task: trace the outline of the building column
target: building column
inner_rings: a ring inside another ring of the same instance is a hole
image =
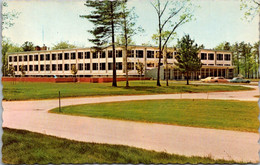
[[[211,75],[211,71],[209,67],[209,78]]]
[[[200,69],[200,80],[202,77],[202,69]]]

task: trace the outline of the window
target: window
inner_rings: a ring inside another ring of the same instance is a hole
[[[46,71],[50,71],[50,65],[48,63],[46,66]]]
[[[40,65],[40,71],[44,71],[44,65]]]
[[[14,62],[17,62],[17,56],[14,56]]]
[[[83,59],[83,52],[78,52],[78,59]]]
[[[108,63],[108,70],[112,70],[113,68],[113,63]]]
[[[18,70],[21,71],[21,66],[20,64]]]
[[[230,61],[230,54],[225,54],[225,61]]]
[[[85,63],[85,70],[90,70],[90,63]]]
[[[98,58],[98,53],[97,52],[93,52],[92,55],[93,60],[94,58]]]
[[[78,70],[83,70],[83,65],[84,64],[80,63],[78,65]]]
[[[90,59],[90,52],[85,52],[85,59]]]
[[[58,56],[58,60],[62,60],[62,55],[63,57],[62,53],[59,53]]]
[[[143,58],[143,50],[136,50],[136,58]]]
[[[116,62],[116,70],[122,70],[122,62],[118,62],[117,64]]]
[[[223,66],[223,64],[216,64],[219,66]]]
[[[41,54],[40,57],[40,61],[44,61],[44,54]]]
[[[93,66],[92,70],[98,70],[98,63],[93,63],[92,66]]]
[[[128,57],[134,57],[134,50],[128,50],[127,53],[128,53]]]
[[[12,56],[9,56],[9,62],[12,62]]]
[[[66,64],[64,65],[65,69],[63,70],[68,71],[69,69],[69,64]]]
[[[25,55],[24,57],[24,61],[27,61],[27,57],[29,56]]]
[[[173,52],[168,52],[167,54],[167,58],[170,59],[174,58],[173,57]]]
[[[106,70],[106,63],[100,63],[100,70]]]
[[[29,65],[29,71],[33,71],[33,65]]]
[[[217,60],[223,60],[223,54],[217,54]]]
[[[149,62],[148,64],[147,62],[147,67],[154,67],[154,63]]]
[[[208,64],[209,66],[213,66],[215,64]]]
[[[64,59],[67,60],[69,59],[69,53],[65,53],[65,55]]]
[[[27,65],[25,65],[23,66],[24,70],[24,71],[28,71],[28,69]]]
[[[106,52],[104,51],[102,51],[100,58],[106,58]]]
[[[132,62],[128,62],[128,70],[134,70],[134,63]]]
[[[154,51],[147,51],[147,58],[154,58]]]
[[[76,59],[76,55],[74,51],[72,54],[71,52],[71,59]]]
[[[56,64],[52,64],[52,71],[56,71],[57,69],[57,65]]]
[[[208,60],[214,60],[214,54],[213,53],[209,53],[208,56]]]
[[[33,55],[29,55],[29,61],[33,61]]]
[[[14,70],[17,71],[17,65],[14,65]]]
[[[56,54],[52,54],[52,60],[56,60]]]
[[[122,50],[116,50],[116,57],[122,57]]]
[[[50,54],[46,54],[46,60],[48,60],[49,62],[50,58]]]
[[[207,60],[207,53],[201,53],[201,60]]]
[[[112,58],[113,56],[112,51],[110,49],[108,52],[108,58]]]
[[[34,71],[38,71],[38,65],[34,65]]]
[[[19,56],[19,61],[22,61],[22,56]]]
[[[62,64],[58,64],[58,71],[62,71],[63,69],[63,68]]]
[[[38,55],[34,55],[34,61],[38,61]]]
[[[224,66],[230,66],[230,64],[224,64]]]

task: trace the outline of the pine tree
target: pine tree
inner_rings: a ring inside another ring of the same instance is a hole
[[[126,2],[124,1],[117,0],[109,1],[110,0],[99,1],[87,0],[85,4],[88,7],[94,8],[93,9],[89,15],[82,15],[79,17],[86,18],[91,22],[95,25],[94,26],[93,30],[88,31],[94,36],[94,39],[89,39],[89,41],[95,44],[94,48],[98,51],[102,51],[102,46],[106,44],[111,42],[112,47],[113,65],[113,81],[112,86],[116,87],[117,86],[116,77],[116,68],[115,47],[115,33],[118,31],[120,22],[120,17],[122,13],[120,9],[121,9],[121,4]]]
[[[192,41],[189,35],[185,35],[181,40],[178,40],[177,47],[177,54],[176,58],[177,62],[175,62],[175,65],[178,67],[179,71],[185,74],[187,79],[187,85],[189,85],[189,77],[190,73],[196,71],[200,70],[200,69],[202,65],[201,61],[198,56],[199,51],[201,48],[201,46],[198,46],[193,39]]]

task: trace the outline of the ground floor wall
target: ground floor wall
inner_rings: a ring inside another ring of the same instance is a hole
[[[199,80],[203,78],[210,77],[223,77],[227,79],[232,79],[234,76],[234,68],[201,68],[200,70],[195,72],[191,72],[189,75],[189,79],[192,80]],[[187,75],[184,74],[179,71],[178,69],[174,68],[168,69],[168,73],[167,70],[163,67],[161,67],[160,70],[160,79],[165,80],[167,75],[169,80],[185,80],[187,79]],[[158,68],[157,68],[150,70],[146,70],[145,75],[145,77],[149,77],[155,79],[157,79],[157,76]]]
[[[2,82],[52,82],[56,83],[67,82],[82,82],[99,83],[112,82],[113,80],[113,78],[111,77],[93,77],[89,78],[85,77],[72,77],[62,78],[44,77],[2,77]],[[151,78],[137,77],[129,77],[129,81],[136,80],[148,80]],[[126,81],[126,78],[124,77],[119,77],[118,76],[117,81]]]

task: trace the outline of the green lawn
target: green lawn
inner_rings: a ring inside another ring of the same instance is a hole
[[[3,82],[3,90],[4,100],[18,100],[41,99],[49,99],[58,98],[58,92],[61,91],[61,97],[71,97],[94,96],[117,95],[129,95],[152,94],[175,93],[186,92],[199,92],[222,91],[247,90],[252,89],[250,88],[239,86],[217,85],[210,85],[204,84],[200,85],[196,84],[190,85],[185,85],[185,82],[170,82],[170,86],[166,87],[164,82],[162,82],[162,87],[157,87],[155,81],[151,81],[130,81],[130,88],[125,88],[125,82],[118,82],[118,87],[111,87],[111,83],[41,83],[19,82],[15,82],[15,84],[12,82]]]
[[[168,154],[164,152],[157,152],[120,145],[114,145],[90,143],[79,142],[36,133],[28,132],[28,131],[3,128],[4,131],[2,139],[3,143],[2,152],[2,159],[3,163],[10,164],[46,164],[51,163],[55,164],[68,163],[78,164],[89,163],[129,163],[133,164],[142,163],[148,164],[155,163],[155,164],[160,163],[178,163],[182,164],[186,163],[190,163],[194,164],[201,163],[207,164],[208,163],[239,163],[239,162],[220,160],[214,160],[209,157],[189,157],[171,154]]]
[[[176,125],[211,128],[233,130],[239,131],[258,132],[259,123],[258,119],[259,111],[257,102],[234,101],[214,100],[176,100],[150,100],[134,101],[118,102],[106,103],[90,104],[62,107],[62,114],[68,114],[104,118],[137,121],[145,122],[162,123]],[[58,109],[57,108],[50,111],[58,113]]]

